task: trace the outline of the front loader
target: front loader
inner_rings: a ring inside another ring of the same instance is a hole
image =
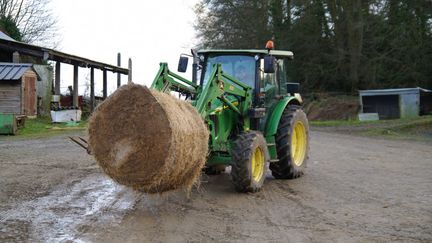
[[[231,176],[235,189],[240,192],[254,192],[259,190],[263,185],[266,175],[267,163],[275,179],[293,179],[303,174],[308,156],[309,144],[309,130],[307,117],[301,108],[302,100],[298,92],[298,84],[288,82],[286,72],[293,55],[291,51],[269,50],[204,50],[197,52],[192,52],[193,64],[193,77],[192,82],[170,71],[166,63],[161,63],[160,68],[151,86],[152,89],[167,93],[177,92],[179,97],[190,103],[198,112],[207,126],[210,133],[208,144],[209,153],[204,171],[209,174],[216,174],[224,170],[226,166],[231,166]],[[178,72],[186,72],[188,57],[184,55],[179,58]]]

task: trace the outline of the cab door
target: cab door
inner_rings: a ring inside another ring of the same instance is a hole
[[[279,94],[279,91],[277,79],[277,66],[275,72],[276,73],[265,73],[264,70],[264,59],[260,59],[260,66],[259,70],[260,76],[259,74],[260,84],[260,92],[265,98],[265,106],[268,107],[272,102],[272,101],[275,97],[275,96]]]

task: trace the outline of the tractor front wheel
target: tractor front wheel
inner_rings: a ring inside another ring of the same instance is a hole
[[[278,162],[271,163],[270,168],[273,176],[277,179],[291,179],[296,178],[302,175],[304,171],[308,157],[309,145],[309,129],[307,117],[300,106],[290,105],[284,111],[281,118],[276,135],[276,146],[278,158]]]
[[[243,133],[238,136],[233,147],[232,153],[233,161],[231,173],[232,180],[236,190],[240,192],[255,192],[261,189],[265,179],[266,173],[266,165],[269,160],[269,155],[265,139],[261,133],[256,131],[248,131],[250,132]]]

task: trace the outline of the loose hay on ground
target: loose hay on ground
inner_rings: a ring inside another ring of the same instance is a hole
[[[90,148],[98,163],[107,175],[119,183],[149,193],[155,193],[182,188],[190,189],[193,184],[198,180],[201,170],[205,163],[208,150],[208,141],[209,133],[203,120],[194,108],[188,103],[175,98],[171,95],[159,92],[137,84],[129,84],[121,87],[96,108],[89,122],[89,140]]]

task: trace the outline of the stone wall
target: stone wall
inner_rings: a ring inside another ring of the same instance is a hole
[[[38,109],[38,115],[41,116],[49,116],[50,114],[50,105],[52,93],[53,81],[53,70],[52,66],[48,65],[39,65],[35,64],[36,65],[32,65],[39,76],[41,80],[40,79],[37,83]]]

